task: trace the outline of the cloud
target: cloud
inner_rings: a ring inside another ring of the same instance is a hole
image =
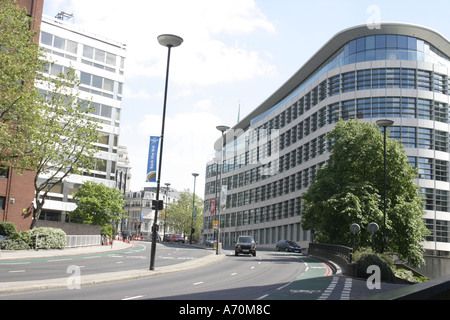
[[[269,57],[255,50],[243,47],[233,39],[241,35],[247,35],[257,32],[263,32],[267,34],[275,34],[275,28],[260,11],[253,0],[168,0],[164,1],[148,0],[133,0],[128,2],[121,0],[66,0],[65,11],[75,14],[73,21],[83,29],[126,43],[128,54],[126,65],[126,78],[141,77],[145,79],[164,76],[167,55],[166,50],[157,43],[157,36],[164,33],[173,33],[182,37],[185,41],[179,48],[173,49],[171,67],[174,71],[170,80],[185,85],[211,85],[251,79],[252,77],[275,73],[275,67],[271,65]],[[57,3],[62,6],[61,0]],[[231,44],[226,39],[231,39]]]
[[[198,103],[191,112],[170,114],[166,115],[163,151],[162,179],[161,183],[170,182],[174,188],[183,189],[191,185],[192,178],[191,173],[196,172],[201,175],[197,189],[202,195],[205,167],[206,163],[210,160],[214,151],[212,147],[216,140],[220,138],[220,134],[215,128],[220,121],[219,117],[208,111],[210,102],[203,100]],[[121,127],[121,144],[127,145],[130,158],[132,158],[132,190],[138,190],[151,184],[145,182],[145,172],[147,165],[149,136],[160,136],[161,130],[161,114],[146,114],[139,123],[134,125],[126,125]]]

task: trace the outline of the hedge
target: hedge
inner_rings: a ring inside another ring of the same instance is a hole
[[[16,226],[10,222],[0,222],[0,234],[9,237],[5,239],[0,239],[0,249],[3,250],[28,250],[26,249],[36,248],[36,236],[37,238],[37,249],[64,249],[66,245],[66,234],[63,230],[55,228],[43,227],[35,228],[31,230],[17,232]]]

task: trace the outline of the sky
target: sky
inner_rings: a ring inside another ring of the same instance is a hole
[[[172,49],[171,55],[167,107],[165,125],[161,186],[167,183],[179,191],[194,189],[194,173],[199,173],[195,185],[196,194],[203,199],[206,163],[214,157],[214,143],[222,136],[215,126],[224,125],[232,127],[262,103],[279,88],[313,56],[325,43],[342,30],[359,25],[373,26],[379,22],[401,22],[421,25],[435,30],[450,40],[450,0],[419,1],[415,0],[315,0],[135,0],[44,0],[44,14],[54,17],[60,11],[75,15],[69,22],[85,30],[127,44],[127,52],[119,144],[127,147],[132,169],[131,191],[137,191],[157,184],[146,182],[149,136],[160,136],[168,49],[158,44],[157,37],[161,34],[174,34],[183,38],[183,45]]]

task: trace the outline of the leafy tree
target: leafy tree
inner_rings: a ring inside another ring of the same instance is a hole
[[[99,184],[89,181],[87,181],[82,185],[74,195],[74,197],[77,201],[77,208],[68,215],[73,220],[78,220],[86,224],[104,226],[111,224],[111,222],[116,223],[125,217],[123,208],[125,202],[124,197],[118,189],[108,187],[101,183]]]
[[[302,217],[303,229],[314,230],[317,241],[331,244],[352,245],[353,236],[348,229],[352,223],[358,223],[362,229],[358,235],[358,243],[362,246],[371,246],[371,236],[367,229],[368,223],[375,222],[380,226],[376,241],[381,248],[383,232],[384,153],[384,141],[383,132],[378,130],[376,126],[368,123],[362,123],[357,120],[350,120],[346,122],[340,121],[328,136],[331,142],[329,162],[317,172],[317,176],[303,197],[307,208]],[[418,172],[409,164],[401,142],[387,138],[386,147],[386,177],[386,209],[387,249],[393,251],[413,265],[419,265],[423,260],[423,249],[420,244],[428,232],[422,218],[424,214],[422,197],[419,193],[419,188],[414,181]]]
[[[167,226],[175,232],[189,237],[192,223],[193,207],[193,193],[188,189],[180,193],[179,199],[175,202],[168,204],[166,211],[166,220]],[[197,208],[197,214],[196,218],[193,222],[193,226],[196,232],[193,235],[193,239],[199,239],[201,234],[201,230],[203,222],[202,211],[203,213],[203,200],[197,196],[195,198],[195,205]]]
[[[35,198],[36,208],[33,213],[33,224],[37,221],[45,202],[46,197],[53,187],[61,183],[72,174],[79,174],[86,172],[95,167],[96,161],[95,154],[98,148],[93,144],[98,142],[100,125],[97,120],[89,118],[90,106],[87,102],[79,98],[76,89],[79,81],[73,69],[69,69],[65,74],[60,74],[56,77],[50,76],[39,84],[44,89],[40,96],[43,100],[40,110],[41,121],[36,125],[37,129],[33,143],[33,156],[37,159],[35,169],[37,174],[34,181],[35,187]]]
[[[0,137],[0,160],[3,164],[13,166],[17,171],[32,168],[35,162],[32,151],[31,138],[35,136],[36,125],[41,119],[38,89],[34,86],[35,80],[41,78],[41,73],[37,72],[45,67],[45,61],[41,59],[43,55],[34,39],[36,32],[30,29],[31,21],[24,9],[20,7],[12,0],[0,0],[0,57]]]
[[[95,166],[95,153],[97,149],[94,144],[98,139],[99,122],[88,117],[91,110],[89,103],[79,98],[77,88],[79,81],[73,69],[68,68],[58,75],[48,75],[45,71],[52,66],[45,53],[35,41],[36,32],[29,29],[31,21],[24,9],[18,6],[14,0],[0,0],[0,70],[0,142],[0,160],[3,165],[11,166],[19,173],[24,170],[35,171],[35,199],[36,207],[33,212],[33,219],[30,227],[33,228],[38,220],[48,192],[71,174],[87,172]]]

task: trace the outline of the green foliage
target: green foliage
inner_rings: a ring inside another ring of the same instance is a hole
[[[86,224],[104,226],[108,225],[112,222],[118,223],[124,216],[125,211],[123,210],[124,204],[124,198],[119,189],[114,188],[110,188],[101,183],[99,184],[88,181],[82,185],[74,195],[74,197],[77,201],[77,208],[68,215],[71,219],[80,221]]]
[[[15,225],[11,222],[0,222],[0,235],[2,235],[10,237],[15,234],[17,233],[17,229]]]
[[[0,250],[26,250],[30,249],[30,245],[27,243],[26,242],[9,239],[1,239],[0,242]]]
[[[52,63],[34,40],[36,32],[29,29],[31,21],[24,9],[20,7],[12,0],[0,0],[0,42],[2,50],[0,50],[0,122],[0,158],[2,162],[13,167],[16,171],[33,170],[41,179],[35,179],[35,198],[36,208],[33,213],[32,228],[38,220],[48,192],[70,175],[89,171],[94,168],[97,161],[95,157],[100,125],[98,120],[92,119],[89,115],[92,108],[88,102],[80,99],[78,90],[79,80],[73,69],[69,68],[58,75],[48,75],[44,72]]]
[[[189,237],[192,223],[193,209],[193,193],[188,189],[180,193],[178,201],[169,204],[166,209],[166,222],[170,229],[175,233],[181,234]],[[197,216],[193,223],[194,230],[193,239],[199,239],[201,235],[201,231],[203,223],[203,200],[197,196],[195,198],[195,205],[197,208]]]
[[[16,2],[11,0],[0,0],[0,42],[1,46],[0,55],[0,134],[0,158],[4,162],[18,170],[34,167],[36,160],[32,152],[32,140],[36,131],[40,116],[38,111],[40,106],[38,90],[34,86],[34,81],[40,77],[38,70],[42,70],[45,62],[38,58],[43,57],[43,52],[39,50],[38,44],[34,41],[35,31],[30,30],[31,19],[27,15],[24,9],[18,6]]]
[[[64,249],[66,245],[66,234],[63,230],[55,228],[44,227],[35,228],[30,231],[30,235],[33,242],[33,247],[36,247],[36,236],[37,238],[37,245],[39,249]]]
[[[392,269],[393,263],[389,256],[385,254],[383,255],[375,253],[368,251],[364,251],[354,255],[354,260],[357,264],[357,276],[361,278],[367,278],[371,275],[367,273],[368,266],[377,265],[380,269],[380,276],[382,281],[387,281],[391,282],[395,280],[395,276]]]
[[[371,235],[367,230],[367,225],[372,222],[378,223],[381,230],[376,235],[375,242],[378,249],[382,246],[384,177],[384,143],[383,132],[378,130],[375,125],[354,120],[339,121],[328,137],[332,141],[329,162],[317,172],[316,178],[303,196],[307,208],[302,217],[302,225],[305,230],[314,230],[318,242],[351,246],[354,238],[349,229],[351,224],[358,223],[362,229],[357,235],[357,243],[361,246],[371,246]],[[388,250],[397,253],[399,257],[413,265],[418,265],[423,262],[423,249],[421,243],[428,232],[423,221],[423,200],[414,181],[418,172],[410,166],[401,142],[387,138],[386,147],[387,154],[386,169],[387,173],[386,212],[386,225],[388,240]]]
[[[26,244],[27,248],[27,249],[33,246],[33,241],[31,237],[31,234],[29,230],[26,231],[23,231],[17,232],[13,235],[11,236],[11,240],[12,240],[18,243],[22,243]]]
[[[116,231],[112,225],[106,225],[101,227],[101,233],[99,233],[103,236],[107,236],[111,237],[116,234]]]

